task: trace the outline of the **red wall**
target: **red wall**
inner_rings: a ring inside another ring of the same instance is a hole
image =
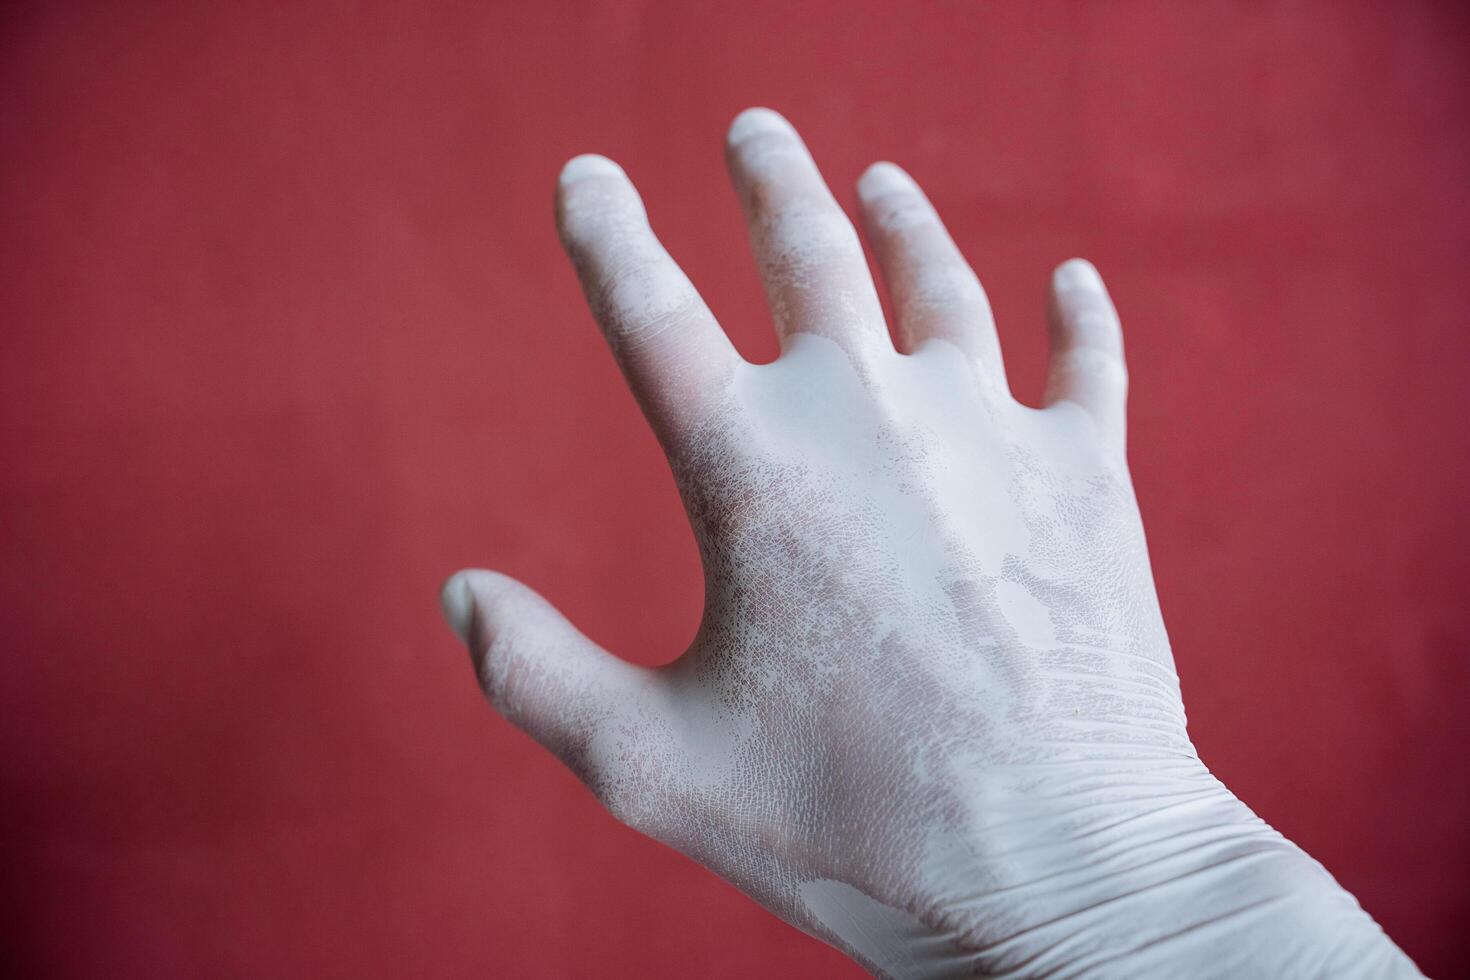
[[[1446,975],[1464,968],[1470,901],[1467,546],[1470,197],[1470,21],[1450,3],[896,5],[886,13],[836,4],[475,4],[7,4],[0,14],[0,824],[0,954],[23,974],[67,976],[853,976],[856,970],[687,861],[615,825],[565,772],[485,708],[435,602],[441,576],[470,563],[509,570],[546,592],[595,638],[641,662],[670,659],[691,636],[700,610],[697,556],[663,463],[586,312],[551,227],[550,194],[562,160],[591,149],[620,159],[645,193],[656,226],[749,357],[770,358],[776,348],[721,161],[723,127],[746,104],[777,106],[802,128],[840,197],[873,158],[897,159],[925,183],[991,292],[1017,393],[1035,399],[1043,365],[1042,287],[1054,262],[1083,253],[1103,268],[1124,315],[1134,382],[1131,456],[1195,736],[1205,760],[1259,812],[1323,861],[1426,969]]]

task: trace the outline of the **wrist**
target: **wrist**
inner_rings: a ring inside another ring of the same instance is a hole
[[[1266,824],[1201,766],[1187,779],[1175,779],[1171,792],[1144,791],[1136,802],[1032,819],[1026,831],[1007,834],[1003,825],[985,844],[992,855],[991,888],[960,895],[954,887],[929,907],[927,918],[947,937],[952,953],[977,975],[1278,976],[1419,976],[1412,963],[1319,863]]]

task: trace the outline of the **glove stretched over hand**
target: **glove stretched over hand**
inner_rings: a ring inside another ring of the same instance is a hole
[[[675,664],[646,670],[602,651],[528,588],[491,571],[462,571],[444,586],[445,612],[470,648],[491,703],[569,765],[618,818],[715,870],[780,917],[888,976],[1181,975],[1418,975],[1410,962],[1318,864],[1259,820],[1207,771],[1192,747],[1124,453],[1125,377],[1119,322],[1096,269],[1075,259],[1053,274],[1049,307],[1052,354],[1044,408],[1023,407],[1009,395],[986,295],[917,185],[893,164],[875,164],[859,182],[862,216],[891,293],[906,354],[894,350],[858,238],[792,127],[772,111],[753,109],[736,118],[727,151],[781,343],[781,357],[765,366],[745,363],[649,228],[641,201],[620,167],[600,156],[576,157],[562,171],[557,202],[558,227],[598,322],[667,453],[703,556],[707,604],[698,637]]]

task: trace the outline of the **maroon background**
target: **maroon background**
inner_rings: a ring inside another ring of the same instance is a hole
[[[621,160],[647,197],[655,225],[749,357],[776,351],[721,160],[723,127],[746,104],[780,107],[802,129],[842,199],[867,162],[892,157],[923,181],[991,291],[1018,395],[1035,400],[1043,368],[1042,285],[1054,262],[1083,253],[1103,268],[1123,312],[1133,373],[1132,460],[1198,746],[1228,785],[1326,864],[1425,968],[1445,975],[1463,969],[1470,902],[1467,550],[1470,66],[1458,4],[903,5],[903,13],[839,4],[320,5],[7,4],[0,16],[0,435],[0,639],[0,894],[6,962],[28,974],[106,976],[853,976],[855,969],[684,859],[615,825],[554,761],[486,709],[435,603],[440,578],[464,564],[520,574],[609,647],[645,663],[670,659],[691,636],[700,610],[698,559],[660,456],[586,314],[550,222],[554,174],[570,154],[599,150]]]

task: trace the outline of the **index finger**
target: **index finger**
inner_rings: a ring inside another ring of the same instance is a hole
[[[665,447],[671,447],[711,395],[730,377],[740,357],[694,287],[656,238],[648,222],[642,200],[621,167],[605,157],[588,154],[571,159],[561,173],[556,201],[557,223],[562,242],[575,267],[591,310],[628,382]]]

